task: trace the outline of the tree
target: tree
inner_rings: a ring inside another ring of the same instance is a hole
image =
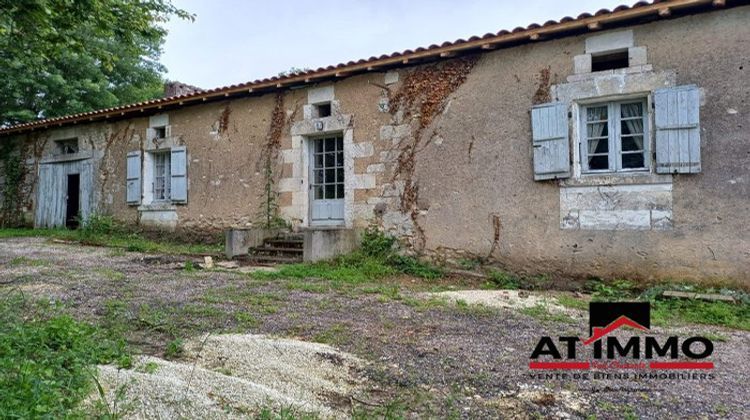
[[[158,97],[162,92],[164,66],[159,63],[161,48],[167,33],[161,25],[172,17],[193,20],[194,16],[172,5],[171,0],[0,0],[0,126],[116,106]]]

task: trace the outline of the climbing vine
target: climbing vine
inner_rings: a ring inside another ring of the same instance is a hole
[[[417,235],[417,249],[424,246],[424,232],[418,221],[419,210],[417,204],[419,189],[414,177],[416,165],[415,161],[418,153],[438,135],[434,132],[429,136],[425,136],[424,132],[445,109],[449,98],[464,82],[478,60],[478,56],[468,56],[462,58],[417,68],[407,74],[400,88],[394,92],[388,92],[389,100],[389,112],[393,115],[401,111],[405,119],[411,117],[416,126],[409,137],[401,142],[392,181],[401,180],[405,184],[400,199],[400,210],[410,215]]]
[[[286,126],[294,119],[297,107],[287,119],[284,104],[284,96],[282,92],[278,92],[276,96],[268,133],[266,137],[266,141],[262,149],[260,161],[261,172],[264,177],[264,185],[260,211],[262,216],[261,223],[268,228],[282,226],[286,225],[285,221],[279,217],[278,194],[274,187],[276,180],[275,168],[277,166],[282,137]]]
[[[2,165],[2,172],[1,176],[3,181],[1,196],[2,199],[0,211],[0,227],[10,227],[22,224],[21,209],[23,201],[22,192],[22,184],[26,174],[22,150],[17,150],[17,146],[12,142],[8,141],[4,141],[0,147],[0,161]]]

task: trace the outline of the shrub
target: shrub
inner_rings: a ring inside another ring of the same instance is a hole
[[[175,338],[175,339],[169,342],[166,347],[164,355],[166,359],[176,359],[180,357],[184,354],[184,345],[183,340],[179,338]]]
[[[25,302],[20,296],[4,297],[0,303],[0,396],[0,413],[7,418],[63,418],[81,416],[77,412],[79,404],[88,394],[91,389],[92,369],[95,364],[116,362],[120,365],[128,365],[130,360],[125,350],[124,341],[88,324],[77,321],[68,316],[41,309]]]
[[[519,278],[511,274],[504,271],[498,270],[490,270],[488,273],[488,279],[491,285],[497,288],[504,289],[518,289],[520,286],[520,282]]]
[[[372,257],[385,258],[392,254],[394,251],[395,238],[384,234],[375,227],[368,227],[364,232],[361,243],[361,250],[364,254]]]

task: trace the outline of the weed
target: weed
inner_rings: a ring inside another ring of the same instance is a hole
[[[152,362],[148,362],[136,368],[136,371],[143,373],[152,374],[156,373],[159,367],[158,363]]]
[[[295,407],[290,405],[286,405],[279,408],[261,407],[258,412],[256,418],[258,420],[315,420],[321,418],[316,414],[302,411]]]
[[[168,342],[164,353],[164,357],[169,360],[173,360],[181,357],[184,353],[184,344],[183,340],[179,338],[175,338],[175,339]]]
[[[363,234],[361,242],[361,249],[362,253],[368,256],[378,258],[385,258],[392,254],[394,250],[395,238],[384,234],[375,227],[368,227]]]
[[[94,272],[104,278],[111,281],[123,281],[126,277],[124,273],[115,270],[110,268],[95,268]]]
[[[185,262],[183,269],[185,272],[190,273],[196,271],[196,268],[194,262],[190,260],[189,260]]]
[[[91,386],[91,366],[125,359],[126,353],[123,339],[88,324],[76,321],[66,315],[59,315],[51,308],[46,308],[27,302],[19,295],[10,295],[0,300],[0,385],[0,410],[6,418],[62,418],[81,416],[79,404],[88,394]]]
[[[458,263],[459,267],[465,270],[475,270],[480,267],[482,262],[478,259],[474,258],[475,259],[462,259],[458,261]]]
[[[244,330],[245,329],[249,329],[256,328],[259,324],[258,319],[246,312],[236,312],[234,316],[239,328]]]
[[[520,286],[520,282],[519,278],[509,273],[503,271],[497,270],[490,270],[488,273],[488,279],[490,284],[493,288],[504,289],[518,289]]]

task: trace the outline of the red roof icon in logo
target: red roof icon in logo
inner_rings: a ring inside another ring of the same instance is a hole
[[[584,345],[588,345],[604,337],[610,333],[622,327],[626,326],[644,331],[648,331],[650,329],[634,321],[625,315],[622,315],[612,322],[603,328],[594,326],[592,336],[582,342]]]

